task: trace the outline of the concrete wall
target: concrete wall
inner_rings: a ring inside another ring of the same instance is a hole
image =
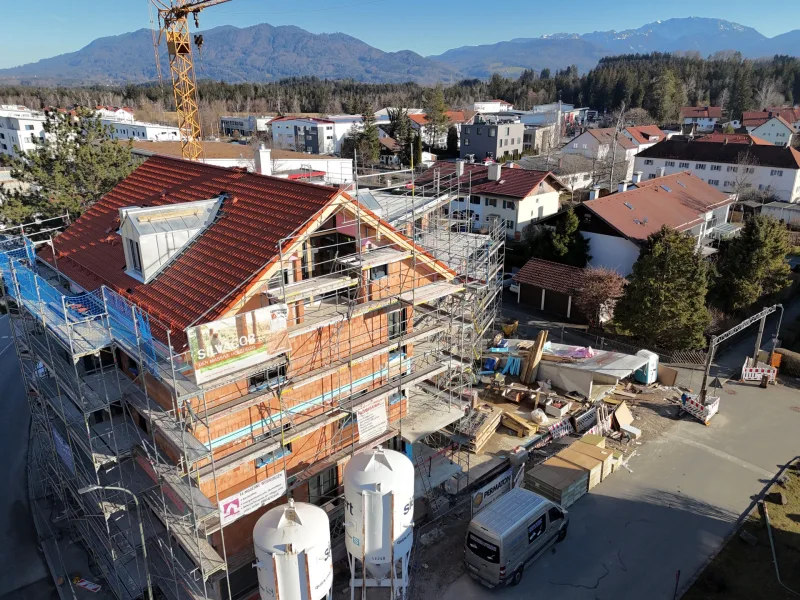
[[[589,253],[592,257],[588,265],[596,267],[605,267],[616,271],[623,276],[629,275],[639,255],[639,247],[625,238],[589,232],[581,232],[582,236],[590,241]]]

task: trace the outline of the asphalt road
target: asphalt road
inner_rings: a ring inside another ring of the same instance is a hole
[[[4,314],[0,319],[0,397],[3,403],[3,417],[0,422],[0,478],[3,488],[0,498],[0,599],[48,600],[54,597],[55,589],[44,559],[38,550],[37,538],[30,510],[28,497],[26,468],[30,418],[13,341],[10,335],[8,317]]]

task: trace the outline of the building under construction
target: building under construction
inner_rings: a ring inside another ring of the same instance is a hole
[[[249,598],[257,587],[251,531],[260,514],[290,497],[322,506],[330,515],[334,558],[344,557],[341,473],[350,455],[379,444],[406,452],[417,465],[416,495],[434,515],[443,504],[437,497],[459,493],[468,483],[468,455],[454,434],[470,413],[474,375],[482,344],[491,334],[500,299],[505,232],[502,221],[489,220],[478,229],[452,209],[452,203],[470,192],[460,176],[436,177],[432,183],[387,195],[373,207],[335,188],[300,183],[154,155],[59,235],[23,235],[7,240],[0,256],[0,272],[32,416],[31,490],[40,524],[65,523],[86,548],[111,589],[122,599],[148,597],[148,586],[168,598]]]

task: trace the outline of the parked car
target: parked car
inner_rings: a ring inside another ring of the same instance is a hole
[[[508,288],[514,283],[513,280],[513,274],[511,273],[504,273],[503,277],[503,281],[502,284],[503,288]]]

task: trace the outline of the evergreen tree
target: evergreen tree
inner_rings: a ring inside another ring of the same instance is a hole
[[[459,143],[458,132],[456,126],[452,125],[448,128],[447,143],[447,152],[450,157],[457,157],[459,154]]]
[[[614,319],[619,325],[647,343],[665,349],[692,349],[704,347],[704,332],[710,321],[710,314],[704,303],[708,289],[708,276],[707,263],[696,251],[694,238],[663,226],[660,231],[649,236],[628,278],[628,284],[621,299],[616,306]]]
[[[450,125],[450,121],[446,113],[448,109],[444,97],[443,89],[441,84],[438,84],[427,93],[426,102],[424,106],[427,121],[425,127],[429,145],[432,149],[437,143]]]
[[[579,233],[579,220],[573,209],[569,208],[558,221],[554,231],[540,230],[535,230],[531,242],[531,254],[534,257],[583,268],[591,258],[589,251],[589,241]]]
[[[421,136],[417,133],[414,137],[413,148],[414,150],[413,163],[416,169],[422,164],[422,143]]]
[[[378,128],[376,124],[374,114],[370,107],[366,106],[362,114],[363,126],[359,140],[360,153],[364,163],[374,163],[378,162],[380,154],[380,146]]]
[[[81,109],[73,113],[48,112],[43,126],[45,137],[35,139],[35,148],[11,159],[12,176],[29,186],[25,191],[14,191],[0,209],[0,217],[4,222],[17,223],[29,220],[35,215],[45,218],[63,215],[67,210],[74,219],[82,214],[130,173],[141,161],[132,157],[132,143],[113,140],[111,128],[102,124],[93,111]]]
[[[732,119],[741,119],[743,112],[751,110],[753,102],[753,91],[752,78],[753,72],[752,65],[749,61],[745,61],[736,71],[734,76],[730,98],[728,105],[728,116]]]
[[[714,288],[714,294],[727,310],[734,311],[745,308],[755,303],[762,296],[778,292],[790,283],[789,277],[790,269],[785,257],[790,250],[789,236],[786,226],[773,217],[759,215],[747,221],[738,236],[721,246]]]
[[[683,90],[682,84],[671,69],[667,69],[656,78],[652,85],[648,109],[658,123],[673,122],[678,118],[678,114],[682,104]]]

